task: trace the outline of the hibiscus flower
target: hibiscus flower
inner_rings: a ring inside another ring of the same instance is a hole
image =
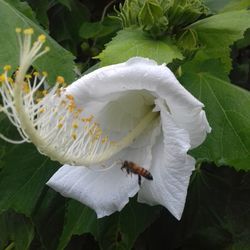
[[[8,115],[12,122],[18,129],[22,138],[21,142],[25,141],[34,143],[40,152],[64,164],[51,178],[47,184],[64,196],[73,198],[79,201],[95,210],[99,218],[120,210],[128,203],[129,199],[138,193],[138,201],[152,205],[160,204],[167,208],[176,218],[180,219],[183,211],[190,177],[195,165],[195,160],[187,154],[188,150],[197,147],[205,140],[207,133],[211,131],[203,109],[204,105],[187,91],[178,81],[172,72],[164,65],[159,65],[154,61],[146,58],[134,57],[123,63],[100,68],[84,76],[67,87],[62,87],[63,78],[59,77],[55,86],[38,101],[35,94],[45,81],[45,77],[34,76],[34,83],[30,82],[29,77],[25,77],[26,72],[33,61],[47,51],[39,52],[45,39],[41,36],[32,48],[24,45],[30,39],[32,31],[25,31],[23,40],[19,37],[21,47],[26,49],[21,54],[20,67],[15,80],[15,84],[11,84],[8,75],[8,67],[2,77],[1,93],[4,104],[2,110]],[[132,162],[151,175],[151,180],[144,178],[138,184],[138,173],[125,174],[121,169],[125,161]],[[6,140],[13,141],[1,135]]]

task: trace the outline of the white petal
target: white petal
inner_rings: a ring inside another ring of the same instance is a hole
[[[66,165],[60,168],[47,183],[50,187],[59,192],[64,196],[75,199],[95,210],[97,214],[98,218],[111,214],[116,211],[120,211],[127,203],[130,197],[132,197],[139,191],[138,176],[136,175],[128,175],[121,170],[121,163],[118,161],[113,168],[94,170],[90,168],[80,167],[74,167]],[[139,148],[137,144],[122,151],[117,157],[121,156],[123,160],[127,160],[135,162],[147,168],[150,166],[152,157],[151,153],[152,147],[155,143],[156,138],[160,131],[160,123],[154,123],[145,133],[143,139],[143,143],[141,142]],[[115,162],[113,158],[110,163]]]
[[[136,126],[146,114],[151,111],[154,100],[152,96],[147,97],[149,94],[142,91],[139,94],[139,91],[129,91],[119,96],[116,100],[110,101],[99,113],[96,117],[96,119],[100,125],[105,134],[108,134],[112,140],[117,140],[124,136]],[[148,99],[151,97],[151,100]]]
[[[147,90],[150,93],[155,97],[159,97],[165,100],[169,108],[173,118],[178,124],[189,132],[190,136],[190,142],[192,147],[196,147],[205,139],[206,135],[211,129],[206,119],[205,113],[202,109],[204,105],[188,92],[178,81],[170,70],[164,65],[158,65],[155,61],[139,57],[135,57],[124,63],[104,67],[94,71],[84,76],[69,86],[66,90],[70,93],[73,94],[78,103],[87,103],[95,100],[104,101],[117,99],[118,94],[125,91]]]
[[[120,166],[116,166],[112,168],[102,171],[93,170],[85,167],[76,167],[65,165],[57,171],[47,183],[52,188],[66,197],[69,197],[77,200],[95,210],[98,218],[109,215],[116,211],[120,211],[127,203],[130,197],[133,197],[137,193],[139,188],[138,184],[138,180],[136,176],[127,176],[120,168]]]
[[[180,219],[184,208],[190,176],[194,168],[195,162],[193,158],[187,155],[187,152],[190,147],[189,133],[183,129],[177,127],[175,122],[169,113],[161,107],[161,112],[163,132],[163,140],[159,137],[153,150],[153,154],[152,167],[150,171],[153,177],[153,181],[145,181],[143,184],[138,196],[138,201],[153,205],[160,204],[164,206],[178,219]]]

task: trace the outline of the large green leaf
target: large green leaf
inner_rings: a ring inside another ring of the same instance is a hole
[[[45,34],[45,33],[39,26],[29,19],[16,9],[12,6],[7,3],[3,0],[0,0],[0,14],[1,18],[0,27],[1,32],[0,41],[1,46],[0,49],[0,67],[4,66],[5,64],[9,64],[16,68],[19,62],[18,55],[19,57],[19,50],[16,37],[15,30],[16,27],[22,27],[20,28],[29,27],[33,27],[35,31],[35,36],[41,33]],[[34,64],[37,69],[41,71],[47,71],[49,74],[48,78],[53,85],[57,75],[63,75],[67,82],[71,82],[74,78],[73,66],[74,66],[73,60],[73,56],[50,37],[46,33],[46,35],[48,38],[46,43],[51,49],[49,53],[41,58],[36,62]]]
[[[203,53],[204,59],[213,58],[220,58],[225,65],[225,68],[229,74],[230,69],[231,71],[230,47],[234,42],[242,38],[243,38],[245,30],[250,27],[250,11],[243,10],[237,11],[227,12],[209,17],[195,23],[189,27],[197,32],[199,40],[201,44],[201,52]]]
[[[201,168],[196,170],[191,179],[189,191],[183,216],[181,223],[181,232],[178,232],[179,235],[185,235],[182,240],[184,249],[195,250],[220,250],[224,249],[241,250],[249,249],[250,243],[250,205],[249,201],[250,193],[250,174],[243,171],[236,172],[233,168],[225,167],[217,168],[211,165],[205,164]]]
[[[196,62],[199,67],[193,62],[185,65],[183,69],[184,74],[181,81],[186,88],[194,95],[205,104],[205,108],[209,123],[212,128],[212,133],[208,135],[207,140],[198,148],[193,151],[194,155],[199,158],[204,158],[210,161],[214,161],[219,165],[224,164],[233,166],[237,169],[250,169],[250,93],[220,78],[222,69],[213,67],[216,62],[210,60],[206,62]]]
[[[153,59],[159,63],[169,63],[173,61],[173,59],[182,59],[183,57],[181,53],[175,45],[167,38],[156,40],[153,39],[145,33],[138,29],[126,29],[119,32],[115,38],[111,42],[106,45],[106,49],[97,57],[101,60],[101,66],[108,65],[123,62],[127,60],[132,57],[137,56],[145,57]]]
[[[2,159],[1,164],[3,164],[2,169],[0,173],[0,194],[1,198],[0,203],[0,212],[11,208],[18,212],[23,213],[28,216],[30,215],[34,208],[44,187],[46,182],[49,178],[55,171],[55,167],[56,163],[52,163],[45,157],[41,156],[33,146],[29,144],[15,146],[17,145],[8,145],[8,150]]]
[[[98,242],[101,249],[131,249],[137,237],[159,214],[160,207],[151,207],[136,202],[133,198],[128,205],[119,213],[118,212],[110,216],[100,219],[96,219],[95,212],[78,202],[71,200],[69,203],[65,219],[65,224],[63,233],[57,250],[65,249],[64,248],[67,244],[73,235],[80,235],[84,233],[90,233],[94,235]]]
[[[59,242],[58,248],[56,249],[60,250],[65,248],[73,235],[80,235],[84,233],[95,233],[97,229],[97,221],[96,217],[95,212],[90,209],[82,204],[74,200],[69,200],[68,202],[67,209],[65,217],[65,222],[63,232]]]
[[[238,171],[230,167],[222,166],[219,168],[213,164],[204,163],[194,171],[191,178],[186,201],[184,212],[180,221],[177,221],[166,209],[162,210],[160,217],[143,233],[139,237],[133,249],[139,249],[160,250],[164,249],[179,250],[248,250],[250,245],[250,204],[249,200],[250,194],[250,172]]]
[[[32,240],[33,240],[34,234],[34,229],[32,224],[30,220],[24,216],[23,215],[8,211],[0,215],[0,248],[1,250],[5,249],[26,250],[30,249],[29,247]]]
[[[39,199],[46,182],[57,169],[58,163],[52,162],[46,157],[41,155],[32,144],[25,143],[20,145],[15,145],[4,142],[1,138],[0,147],[1,156],[0,163],[0,213],[9,209],[12,209],[27,216],[30,216],[35,208],[36,204]],[[16,129],[12,127],[7,119],[1,119],[4,117],[0,115],[0,131],[5,135],[14,139],[19,137]]]
[[[58,193],[46,186],[43,190],[42,194],[41,194],[39,199],[33,212],[31,217],[34,225],[36,229],[37,235],[39,235],[39,240],[44,249],[49,250],[55,250],[57,247],[59,238],[62,232],[64,223],[65,205],[65,198]]]

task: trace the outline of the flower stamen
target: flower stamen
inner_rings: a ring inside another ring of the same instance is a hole
[[[67,92],[65,86],[65,81],[62,76],[58,76],[54,87],[49,90],[44,85],[47,76],[47,72],[28,74],[27,72],[34,61],[48,51],[48,47],[42,48],[47,38],[42,33],[32,45],[32,39],[33,29],[26,29],[22,32],[21,28],[17,28],[16,30],[20,47],[20,67],[16,72],[14,81],[8,76],[11,66],[7,64],[4,68],[4,73],[0,75],[0,93],[2,97],[3,105],[0,110],[6,114],[11,122],[15,125],[22,139],[19,141],[8,139],[0,133],[0,138],[12,143],[33,142],[40,152],[48,156],[53,160],[73,165],[82,165],[87,166],[105,161],[132,143],[148,126],[159,114],[151,111],[139,122],[137,126],[119,141],[110,140],[108,136],[103,131],[100,125],[96,120],[93,114],[85,114],[84,107],[79,107],[73,95]]]

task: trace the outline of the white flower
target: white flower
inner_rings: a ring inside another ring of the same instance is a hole
[[[34,49],[26,46],[26,54],[21,53],[21,60],[19,72],[16,77],[15,84],[11,84],[5,71],[3,78],[4,83],[0,89],[4,104],[2,109],[18,129],[24,141],[30,141],[34,143],[40,152],[64,164],[52,177],[47,184],[63,195],[80,201],[95,210],[99,218],[121,210],[132,196],[138,193],[138,201],[152,205],[160,204],[166,207],[177,219],[181,218],[185,202],[189,179],[195,164],[195,160],[187,154],[188,150],[201,144],[210,130],[203,108],[204,105],[183,88],[170,70],[164,65],[158,65],[155,61],[138,57],[132,58],[126,62],[101,68],[79,79],[66,88],[59,86],[63,81],[60,77],[55,87],[38,102],[35,101],[36,92],[43,83],[44,77],[39,80],[36,75],[33,85],[26,76],[27,84],[23,83],[26,72],[38,53],[30,55]],[[124,161],[133,162],[151,172],[153,180],[142,179],[142,184],[138,185],[138,174],[128,175],[120,169]],[[20,40],[21,47],[25,47],[23,42],[28,39],[26,33],[24,41]],[[4,139],[9,140],[2,135]]]

